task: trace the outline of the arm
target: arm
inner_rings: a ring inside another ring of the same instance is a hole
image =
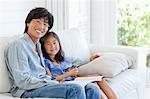
[[[72,76],[76,76],[77,72],[78,72],[78,68],[75,68],[62,75],[60,75],[56,76],[56,80],[59,81],[61,81],[65,78]]]
[[[42,86],[46,85],[46,82],[42,79],[40,79],[36,77],[32,74],[32,72],[30,68],[32,67],[28,65],[31,65],[29,62],[26,51],[22,45],[21,43],[16,42],[11,45],[10,46],[7,50],[6,52],[5,50],[6,63],[9,71],[11,75],[12,80],[16,85],[17,87],[27,90],[41,87]]]

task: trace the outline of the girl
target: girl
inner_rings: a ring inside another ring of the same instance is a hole
[[[61,46],[60,41],[57,35],[53,32],[50,32],[46,34],[41,40],[42,46],[41,44],[43,55],[45,58],[45,63],[48,68],[51,71],[49,72],[48,70],[47,74],[52,76],[52,79],[54,79],[58,81],[67,80],[73,80],[75,75],[77,74],[78,70],[78,68],[75,68],[70,70],[66,69],[72,66],[72,64],[71,59],[67,58],[64,57],[64,53]]]
[[[79,68],[75,68],[70,70],[66,69],[69,67],[72,67],[73,64],[71,60],[70,59],[65,57],[60,42],[60,40],[56,33],[52,32],[47,32],[45,36],[40,39],[42,40],[40,40],[43,53],[43,55],[45,58],[45,63],[50,71],[51,72],[46,72],[49,73],[47,74],[52,76],[52,79],[54,79],[58,81],[62,81],[73,80],[76,75],[77,75],[78,69]],[[117,98],[113,91],[112,90],[107,84],[104,80],[98,82],[99,87],[101,88],[108,98],[109,99],[117,99]],[[100,56],[95,55],[93,56],[91,56],[90,59],[91,61]],[[78,76],[80,76],[79,74]]]

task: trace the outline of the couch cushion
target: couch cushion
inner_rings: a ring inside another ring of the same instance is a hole
[[[128,69],[122,72],[118,75],[114,77],[112,78],[114,79],[109,78],[105,78],[108,83],[109,83],[111,87],[115,92],[116,94],[119,98],[127,96],[127,93],[129,93],[133,91],[134,90],[138,91],[137,90],[137,88],[140,84],[140,79],[137,75],[137,71],[133,69]]]
[[[11,39],[4,37],[2,38],[0,38],[0,59],[1,57],[0,62],[0,93],[4,92],[8,92],[10,89],[10,84],[8,76],[7,69],[5,63],[4,54],[4,50],[6,46],[7,45],[9,40]]]
[[[0,99],[21,99],[18,97],[14,97],[9,93],[3,93],[5,94],[0,94]],[[65,99],[63,98],[32,98],[35,99]],[[26,98],[29,99],[33,99],[31,98]]]
[[[84,62],[87,62],[89,59],[90,55],[90,51],[88,47],[87,43],[83,35],[78,29],[74,28],[66,30],[63,31],[60,31],[56,32],[59,36],[62,46],[63,50],[64,50],[65,54],[66,57],[70,57],[74,59],[79,59]]]
[[[10,42],[11,42],[16,39],[17,39],[23,35],[14,35],[16,36],[6,37],[0,37],[0,59],[1,57],[0,62],[0,93],[9,92],[11,87],[9,80],[7,68],[5,64],[4,51],[9,43]]]
[[[19,99],[21,98],[13,97],[12,96],[10,93],[6,93],[4,94],[0,94],[0,98],[3,99]]]

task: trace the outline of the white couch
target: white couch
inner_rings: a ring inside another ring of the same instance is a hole
[[[145,63],[146,57],[143,50],[139,48],[125,47],[102,47],[95,45],[88,45],[83,37],[83,35],[76,29],[71,29],[69,30],[56,32],[59,33],[59,34],[63,48],[66,54],[66,56],[69,56],[75,58],[79,58],[85,60],[88,58],[89,58],[90,54],[98,52],[118,52],[127,54],[133,56],[136,60],[136,64],[129,69],[126,70],[122,72],[116,76],[112,78],[109,82],[110,85],[117,95],[119,99],[144,99],[145,78]],[[15,98],[11,96],[9,92],[10,88],[10,84],[7,72],[7,69],[5,65],[4,56],[4,50],[8,44],[10,42],[19,37],[17,36],[13,36],[15,37],[0,37],[0,58],[1,56],[0,63],[0,99],[3,99],[8,98],[12,99]]]

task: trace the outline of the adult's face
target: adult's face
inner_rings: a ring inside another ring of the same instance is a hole
[[[35,41],[45,35],[45,34],[48,30],[49,25],[48,24],[48,20],[43,19],[45,18],[41,18],[39,19],[33,19],[29,22],[31,23],[27,23],[28,31],[27,32],[33,41]]]

